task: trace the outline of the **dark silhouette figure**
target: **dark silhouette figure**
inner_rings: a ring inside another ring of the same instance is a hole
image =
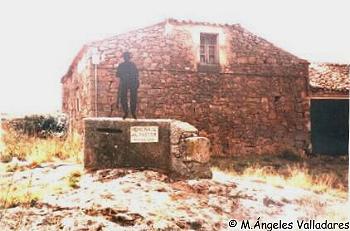
[[[124,62],[118,65],[116,75],[120,78],[117,105],[119,105],[119,100],[120,100],[124,113],[123,120],[127,117],[129,112],[128,103],[128,93],[130,89],[130,107],[133,118],[136,119],[137,92],[139,85],[139,75],[138,70],[135,64],[130,61],[132,55],[128,52],[124,52],[123,55]]]

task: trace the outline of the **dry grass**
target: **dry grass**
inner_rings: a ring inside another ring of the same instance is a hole
[[[247,158],[237,158],[234,160],[215,160],[213,164],[213,171],[220,171],[230,176],[238,177],[248,179],[262,181],[278,186],[286,186],[307,189],[315,192],[328,194],[343,198],[347,198],[347,161],[328,161],[330,160],[317,157],[317,160],[313,159],[308,159],[296,158],[292,160],[288,157],[288,159],[280,156],[263,156],[261,157],[254,157],[254,159]]]
[[[0,160],[7,163],[0,163],[0,172],[15,172],[29,170],[36,167],[40,164],[44,162],[60,161],[62,160],[80,163],[82,162],[82,143],[81,138],[78,134],[74,134],[66,138],[53,137],[47,138],[43,138],[33,137],[17,133],[13,130],[9,129],[0,133]],[[8,208],[20,205],[24,206],[29,205],[42,198],[44,195],[60,193],[69,190],[73,187],[78,187],[81,171],[76,170],[70,173],[63,179],[53,183],[37,185],[34,188],[31,184],[31,180],[22,180],[18,182],[11,182],[11,178],[0,179],[0,208]],[[27,162],[17,161],[19,160],[26,160]]]
[[[31,184],[30,180],[25,182],[17,183],[11,182],[11,180],[2,180],[2,182],[0,182],[0,189],[1,187],[0,194],[0,209],[14,207],[20,205],[24,205],[28,204],[29,205],[35,202],[41,198],[43,194],[43,191],[41,190],[31,188]]]
[[[80,178],[82,174],[82,170],[78,169],[67,173],[65,177],[61,179],[48,184],[46,183],[42,184],[34,183],[33,175],[28,178],[30,179],[23,179],[17,182],[13,182],[13,178],[10,177],[5,179],[0,179],[0,209],[5,208],[9,208],[14,207],[20,205],[24,206],[27,205],[29,206],[42,198],[47,195],[50,195],[63,193],[75,188],[79,187]]]
[[[311,216],[315,216],[312,211],[318,211],[319,219],[327,219],[333,221],[345,222],[349,220],[350,202],[345,203],[348,195],[347,188],[344,184],[342,184],[337,175],[331,172],[327,174],[323,173],[318,175],[305,166],[302,167],[291,163],[286,165],[283,173],[270,167],[263,167],[257,164],[253,166],[248,167],[241,171],[236,171],[232,169],[223,170],[217,167],[212,168],[215,179],[219,181],[231,181],[234,179],[246,182],[250,180],[253,182],[258,182],[264,184],[264,185],[269,184],[285,190],[288,192],[290,190],[297,189],[294,193],[300,193],[299,189],[303,189],[312,191],[321,194],[319,198],[314,195],[305,194],[305,195],[300,194],[301,199],[296,202],[305,209],[305,217]],[[323,202],[319,201],[321,197],[326,198]],[[324,202],[330,200],[329,205]],[[339,201],[336,204],[335,201]],[[311,211],[312,213],[308,215]]]
[[[47,138],[30,137],[30,136],[19,134],[12,130],[8,130],[3,134],[1,138],[0,145],[2,148],[0,159],[5,162],[10,161],[14,156],[21,160],[26,160],[35,163],[39,164],[45,162],[59,160],[57,159],[72,161],[80,163],[82,162],[82,143],[80,135],[74,134],[66,138],[53,137]]]
[[[68,185],[73,188],[79,188],[79,184],[82,173],[80,170],[74,170],[76,171],[72,171],[66,178]]]
[[[286,186],[305,189],[320,193],[327,193],[338,197],[345,198],[347,197],[347,190],[343,185],[334,186],[338,180],[334,175],[330,174],[329,175],[325,174],[321,175],[318,177],[311,175],[308,169],[294,167],[290,167],[289,174],[285,175],[262,168],[258,167],[251,167],[246,169],[243,173],[239,173],[231,171],[225,171],[225,173],[230,175],[250,180],[261,181],[267,182],[273,185],[282,187]],[[221,171],[217,168],[213,168],[213,171]]]

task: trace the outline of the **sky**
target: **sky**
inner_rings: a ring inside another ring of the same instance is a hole
[[[346,0],[216,0],[211,1],[187,0],[168,1],[164,0],[150,0],[146,1],[126,0],[122,1],[112,0],[16,0],[8,1],[2,0],[0,6],[0,112],[11,113],[46,113],[61,110],[61,89],[60,78],[64,75],[77,52],[85,43],[110,36],[157,23],[167,18],[188,19],[195,21],[203,21],[223,23],[239,23],[248,30],[268,40],[278,46],[300,57],[313,62],[329,62],[350,63],[350,1]]]

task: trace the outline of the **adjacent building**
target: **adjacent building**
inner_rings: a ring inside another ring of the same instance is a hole
[[[320,63],[318,64],[311,64],[309,69],[310,87],[310,100],[311,122],[311,130],[312,152],[323,154],[343,154],[348,153],[349,131],[349,107],[350,71],[350,64],[345,64]]]

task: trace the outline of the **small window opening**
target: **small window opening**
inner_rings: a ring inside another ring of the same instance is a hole
[[[80,101],[78,97],[76,100],[76,111],[79,112],[80,110]]]
[[[200,33],[200,63],[203,64],[217,64],[219,63],[218,54],[217,34]]]

